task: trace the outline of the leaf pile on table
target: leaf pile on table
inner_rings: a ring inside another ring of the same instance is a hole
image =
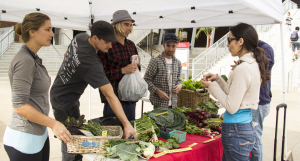
[[[122,139],[118,140],[110,140],[104,144],[102,148],[106,149],[105,150],[103,154],[105,157],[106,158],[113,158],[117,157],[122,160],[125,161],[136,161],[138,160],[138,156],[142,158],[147,159],[151,158],[154,154],[155,150],[155,146],[151,143],[129,139]]]
[[[86,120],[84,119],[85,115],[81,115],[77,120],[73,117],[68,117],[63,123],[67,129],[68,129],[72,136],[73,135],[85,135],[79,130],[81,129],[89,131],[95,136],[102,136],[102,132],[105,131],[107,131],[107,136],[116,136],[116,134],[108,130],[103,129],[101,125],[95,122],[91,121],[90,121],[86,124],[85,125]]]
[[[211,100],[209,101],[205,104],[203,102],[199,102],[198,105],[201,110],[208,111],[213,114],[217,114],[219,109],[219,107],[215,104],[217,103],[215,103]]]
[[[182,89],[190,90],[195,91],[198,89],[202,89],[203,90],[199,93],[205,93],[207,92],[206,88],[201,85],[201,80],[199,81],[192,80],[190,79],[186,81],[183,80],[183,78],[181,78],[182,84],[183,85]]]
[[[153,119],[158,126],[166,126],[171,129],[174,130],[181,130],[185,129],[186,123],[185,119],[185,115],[182,113],[173,109],[168,109],[160,107],[156,108],[152,111],[148,112],[147,115],[149,118]]]
[[[137,136],[137,140],[145,141],[146,142],[150,141],[151,142],[155,140],[157,140],[157,135],[159,135],[159,129],[154,120],[153,120],[146,115],[143,115],[142,117],[136,120],[130,121],[131,124],[134,128],[136,132]]]
[[[177,106],[177,110],[183,111],[186,117],[186,121],[187,123],[185,131],[190,134],[197,134],[213,138],[220,134],[221,134],[222,128],[222,124],[223,120],[221,119],[215,110],[210,110],[206,108],[206,110],[205,110],[198,108],[193,110],[189,109],[187,111],[185,107],[182,108],[178,107]],[[206,104],[210,104],[209,102]],[[212,112],[216,112],[216,113],[212,113]]]

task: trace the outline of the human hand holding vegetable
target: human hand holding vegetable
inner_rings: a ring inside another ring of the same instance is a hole
[[[159,95],[160,99],[165,100],[166,101],[170,99],[167,94],[162,91],[158,89],[157,91],[156,89],[156,93]]]
[[[65,142],[66,143],[71,141],[72,139],[72,137],[70,133],[63,124],[57,121],[56,121],[51,128],[55,136],[60,140]]]
[[[206,88],[208,88],[208,87],[211,83],[211,82],[204,80],[206,79],[201,79],[201,85]]]
[[[137,64],[129,64],[125,67],[121,68],[122,72],[122,74],[130,74],[135,72],[137,68]]]
[[[202,84],[202,80],[207,81],[215,81],[217,78],[217,74],[207,73],[209,74],[204,75],[203,79],[201,79],[201,86]]]
[[[174,86],[172,90],[172,93],[177,94],[179,93],[182,88],[182,84],[177,84],[179,85]]]
[[[136,131],[134,129],[128,121],[129,124],[125,126],[124,127],[124,131],[123,138],[126,139],[127,139],[132,135],[134,139],[137,139]]]

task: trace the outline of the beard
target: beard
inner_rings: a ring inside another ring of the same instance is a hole
[[[165,51],[166,55],[171,56],[173,56],[175,52],[166,52]]]

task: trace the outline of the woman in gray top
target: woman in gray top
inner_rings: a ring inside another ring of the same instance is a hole
[[[3,142],[5,149],[11,161],[49,161],[49,141],[47,127],[51,128],[55,136],[62,141],[69,142],[72,137],[71,135],[64,125],[52,118],[48,117],[49,109],[49,98],[48,96],[51,80],[46,69],[42,64],[42,59],[39,58],[37,54],[38,50],[43,46],[49,46],[54,35],[52,31],[52,27],[50,19],[47,15],[37,12],[26,15],[21,25],[20,23],[16,25],[16,32],[25,43],[13,59],[9,68],[9,76],[12,94],[12,103],[13,109],[12,116],[5,131]]]

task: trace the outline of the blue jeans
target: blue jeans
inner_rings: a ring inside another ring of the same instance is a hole
[[[264,118],[269,114],[270,110],[270,102],[269,104],[261,105],[259,105],[257,110],[252,110],[252,120],[254,129],[256,133],[256,141],[254,147],[251,152],[252,157],[251,155],[250,161],[262,161],[263,159],[263,147],[262,142],[263,124]]]
[[[222,134],[223,154],[223,161],[249,161],[249,154],[251,151],[255,143],[255,131],[254,131],[252,123],[243,124],[233,123],[223,123],[222,126]]]
[[[129,121],[135,120],[135,113],[136,103],[132,103],[134,104],[122,104],[123,109],[126,116]],[[107,116],[115,114],[114,113],[111,108],[109,104],[110,103],[105,103],[104,106],[103,112],[103,116]]]

